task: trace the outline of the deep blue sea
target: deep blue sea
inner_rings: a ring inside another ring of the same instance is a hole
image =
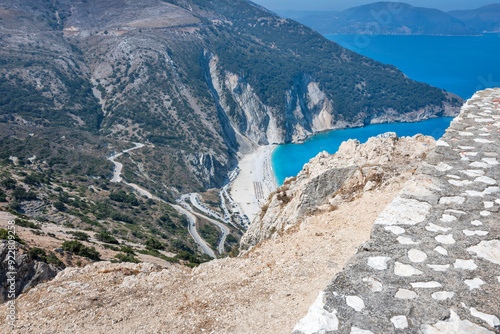
[[[343,35],[330,35],[324,36],[346,48],[368,57],[387,64],[391,64],[397,67],[411,79],[427,83],[433,86],[441,88],[467,99],[471,97],[476,91],[500,85],[500,34],[492,34],[480,36],[397,36]]]
[[[470,98],[476,91],[491,87],[500,87],[500,34],[487,34],[483,36],[369,36],[347,35],[330,35],[326,37],[349,49],[384,63],[395,65],[409,77],[414,80],[421,81],[454,93],[466,99]],[[273,153],[272,161],[274,170],[279,184],[283,182],[286,177],[297,175],[305,163],[322,151],[326,151],[331,154],[335,153],[342,142],[351,139],[357,139],[361,142],[365,142],[368,138],[387,132],[395,132],[400,136],[412,136],[418,133],[432,136],[437,139],[443,135],[452,118],[439,118],[422,122],[372,125],[361,128],[330,131],[313,136],[303,144],[291,144],[279,146]]]

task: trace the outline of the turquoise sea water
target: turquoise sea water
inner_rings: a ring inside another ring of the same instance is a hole
[[[350,139],[357,139],[362,143],[367,141],[371,137],[387,132],[396,132],[399,137],[408,136],[412,136],[419,133],[426,135],[430,135],[437,139],[443,135],[453,118],[449,117],[443,117],[415,123],[396,123],[371,125],[361,128],[330,131],[313,136],[302,144],[293,144],[281,145],[274,150],[272,158],[274,172],[278,182],[281,185],[286,177],[297,175],[301,170],[304,164],[314,157],[320,152],[326,151],[332,155],[337,151],[341,143]]]
[[[330,35],[326,37],[349,49],[384,63],[395,65],[412,79],[427,83],[454,93],[466,99],[471,97],[477,90],[500,86],[500,34],[487,34],[483,36],[367,36],[345,35]],[[331,131],[313,136],[303,144],[291,144],[279,146],[273,153],[272,162],[275,174],[279,184],[287,177],[296,175],[308,161],[322,151],[326,151],[331,154],[335,153],[342,142],[352,138],[364,142],[370,137],[391,131],[396,133],[400,136],[412,136],[418,133],[432,136],[437,139],[443,135],[452,118],[438,118],[422,122],[372,125],[361,128]]]

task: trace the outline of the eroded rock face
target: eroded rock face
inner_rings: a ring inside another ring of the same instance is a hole
[[[34,260],[29,257],[27,253],[22,253],[16,250],[15,263],[16,261],[15,267],[17,274],[15,275],[16,297],[41,283],[45,282],[53,278],[57,275],[58,270],[55,265]],[[0,303],[3,303],[8,300],[8,289],[7,274],[9,271],[8,261],[13,258],[8,258],[9,254],[8,243],[2,239],[0,242]],[[16,249],[19,250],[20,246],[17,242],[16,245]]]
[[[435,140],[431,137],[419,135],[409,138],[398,138],[393,132],[381,136],[370,138],[365,145],[356,140],[350,140],[342,144],[337,153],[333,155],[323,152],[311,160],[296,177],[285,180],[284,185],[279,188],[261,214],[261,218],[254,222],[242,239],[242,248],[247,249],[266,239],[275,237],[284,231],[300,224],[304,217],[326,211],[333,210],[343,202],[352,200],[365,191],[372,191],[396,182],[400,183],[406,180],[426,156],[435,146]]]

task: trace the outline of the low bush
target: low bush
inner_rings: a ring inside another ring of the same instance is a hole
[[[71,253],[77,255],[81,256],[86,257],[92,260],[99,261],[100,259],[100,255],[98,251],[96,251],[94,247],[88,247],[84,245],[80,242],[76,240],[72,240],[74,241],[64,241],[62,245],[63,250]]]

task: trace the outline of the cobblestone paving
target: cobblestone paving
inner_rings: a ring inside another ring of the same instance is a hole
[[[380,215],[375,222],[370,242],[362,246],[357,254],[320,295],[305,317],[298,322],[293,333],[347,333],[374,334],[397,333],[449,334],[500,333],[500,186],[500,89],[477,92],[462,108],[460,115],[454,120],[444,136],[438,141],[436,149],[405,187],[403,191]]]

